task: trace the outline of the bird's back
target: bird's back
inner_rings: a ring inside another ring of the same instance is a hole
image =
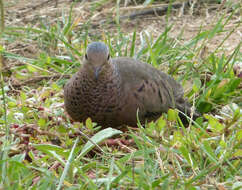
[[[147,118],[155,116],[160,116],[162,112],[166,112],[170,108],[175,108],[176,102],[183,100],[183,96],[184,94],[182,86],[171,77],[168,75],[156,69],[150,65],[130,58],[120,57],[112,60],[113,64],[117,64],[118,69],[122,82],[122,87],[123,91],[127,94],[127,99],[137,102],[139,109],[141,117],[145,117]]]

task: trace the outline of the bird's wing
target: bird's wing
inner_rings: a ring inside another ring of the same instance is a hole
[[[120,74],[122,82],[122,87],[124,94],[128,94],[128,98],[132,101],[136,101],[139,107],[143,108],[144,114],[152,115],[153,114],[159,114],[166,111],[170,108],[175,107],[177,101],[183,98],[183,89],[181,85],[168,75],[156,69],[150,65],[130,58],[124,58],[120,57],[112,60],[113,63],[117,65],[119,74]]]

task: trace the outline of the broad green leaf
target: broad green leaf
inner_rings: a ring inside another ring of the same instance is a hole
[[[16,155],[11,158],[11,161],[14,161],[22,163],[22,162],[25,158],[26,154],[24,153],[25,154],[20,154]]]
[[[156,128],[157,128],[160,133],[165,126],[166,126],[166,122],[163,117],[160,117],[157,121],[157,123]]]
[[[42,128],[46,126],[46,120],[44,118],[40,118],[38,121],[38,125]]]
[[[197,109],[200,110],[198,111],[202,113],[206,113],[210,111],[211,111],[211,110],[213,107],[211,103],[205,101],[201,101],[198,106]]]
[[[209,120],[208,121],[212,131],[215,132],[220,132],[226,127],[220,123],[219,122],[217,119],[209,115],[205,115],[205,118]]]
[[[8,106],[14,108],[12,107],[16,107],[17,103],[16,105],[16,102],[10,101],[9,103],[8,101]]]
[[[106,139],[118,134],[121,134],[122,132],[122,131],[115,129],[111,128],[108,128],[104,129],[95,134],[91,139],[91,141],[88,141],[83,148],[79,156],[77,157],[81,157],[87,154],[95,145],[96,143],[97,144],[101,142]],[[95,144],[93,144],[94,142]]]
[[[168,120],[171,121],[176,121],[177,117],[177,112],[175,110],[171,109],[169,109],[167,115],[168,113]]]
[[[54,151],[48,151],[49,155],[53,156],[56,160],[57,160],[64,166],[65,166],[65,162],[59,154],[58,154]]]

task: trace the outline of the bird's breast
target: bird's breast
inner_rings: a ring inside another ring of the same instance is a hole
[[[115,111],[116,108],[120,105],[120,101],[121,91],[120,87],[112,81],[104,81],[106,82],[98,83],[98,82],[91,84],[93,85],[87,84],[82,84],[83,88],[81,89],[86,89],[81,93],[82,95],[82,103],[84,107],[89,110],[89,112],[97,114],[98,113],[107,113]]]

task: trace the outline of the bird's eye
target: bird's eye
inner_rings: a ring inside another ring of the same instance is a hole
[[[111,59],[110,58],[110,54],[108,54],[107,60]]]
[[[88,60],[88,57],[86,53],[85,55],[85,59]]]

